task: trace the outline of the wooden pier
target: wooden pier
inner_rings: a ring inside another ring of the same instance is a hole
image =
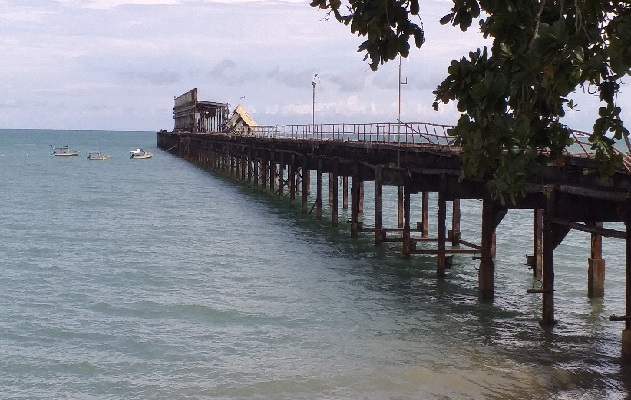
[[[529,177],[523,198],[503,204],[491,197],[484,181],[462,179],[459,149],[451,143],[446,126],[420,123],[374,124],[290,125],[281,127],[257,127],[244,132],[215,132],[161,131],[156,134],[158,147],[204,168],[228,176],[253,188],[282,199],[288,194],[290,207],[300,206],[303,215],[313,210],[320,220],[323,215],[323,173],[329,176],[328,204],[332,227],[338,227],[340,203],[338,185],[342,183],[342,207],[347,208],[350,182],[350,236],[357,237],[361,231],[374,235],[374,243],[378,246],[386,242],[400,242],[403,256],[410,257],[416,254],[436,256],[436,278],[444,279],[453,254],[471,254],[480,260],[478,282],[479,299],[483,301],[494,299],[495,257],[495,232],[509,208],[532,209],[534,222],[532,254],[527,256],[527,263],[542,282],[542,288],[528,291],[542,295],[541,325],[554,325],[554,251],[571,229],[591,233],[591,247],[588,261],[588,297],[604,296],[605,262],[602,252],[602,236],[626,240],[626,309],[621,316],[610,316],[611,321],[624,321],[625,325],[622,335],[622,358],[631,361],[631,175],[625,167],[610,178],[602,178],[598,173],[598,163],[585,148],[580,132],[575,134],[576,150],[560,159],[552,161],[537,174]],[[480,199],[483,203],[479,244],[460,237],[460,199]],[[396,186],[398,195],[398,226],[383,227],[383,185]],[[358,218],[363,209],[363,182],[374,181],[374,227],[363,226]],[[438,193],[437,237],[428,236],[428,192]],[[411,195],[421,193],[422,221],[414,226],[410,217]],[[627,228],[623,231],[603,228],[604,222],[623,222]],[[316,180],[315,202],[310,210],[309,203],[312,175]],[[417,249],[418,242],[436,243],[433,249]],[[451,229],[447,229],[447,205],[452,207]]]

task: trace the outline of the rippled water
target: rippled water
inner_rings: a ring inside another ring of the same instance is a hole
[[[559,322],[551,331],[540,328],[541,297],[525,293],[534,283],[524,261],[531,252],[532,213],[511,210],[499,227],[496,266],[496,301],[480,304],[477,299],[477,261],[458,255],[445,281],[435,280],[435,259],[421,255],[405,261],[396,249],[374,247],[370,235],[351,240],[348,225],[330,229],[327,211],[322,221],[288,208],[288,204],[213,175],[155,148],[154,132],[0,131],[0,209],[3,217],[0,226],[0,393],[2,398],[109,399],[575,399],[625,398],[631,389],[630,371],[619,363],[621,324],[607,321],[610,314],[624,312],[624,246],[621,240],[604,239],[604,256],[607,261],[606,294],[603,300],[588,300],[586,287],[589,235],[573,231],[555,253],[555,315]],[[463,239],[479,242],[480,202],[463,200]],[[384,225],[396,226],[396,189],[384,187]],[[68,145],[83,152],[79,157],[64,159],[50,156],[50,145]],[[140,146],[155,153],[151,160],[130,160],[128,151]],[[99,150],[113,157],[107,161],[86,161],[88,150]],[[370,183],[366,183],[366,224],[373,220]],[[420,220],[420,200],[414,196],[413,220]],[[435,215],[435,196],[429,213]]]

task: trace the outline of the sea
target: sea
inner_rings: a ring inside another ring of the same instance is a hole
[[[470,255],[456,255],[445,279],[436,279],[436,258],[418,255],[405,259],[395,243],[376,248],[371,233],[350,238],[350,210],[340,210],[340,227],[331,228],[329,208],[325,206],[323,220],[289,207],[288,199],[281,200],[205,170],[156,148],[156,132],[0,130],[0,399],[558,399],[626,399],[631,393],[631,368],[620,361],[622,323],[608,321],[611,314],[624,314],[625,248],[622,240],[604,238],[603,253],[606,260],[605,298],[587,298],[587,263],[590,234],[572,231],[555,252],[555,327],[540,327],[542,295],[526,293],[540,285],[524,262],[532,250],[532,211],[511,210],[498,227],[495,301],[479,302],[477,295],[477,261]],[[474,243],[480,240],[481,202],[462,200],[462,237]],[[384,227],[396,227],[396,187],[384,187]],[[364,225],[374,222],[371,182],[365,183]],[[53,157],[51,146],[67,145],[81,153],[76,157]],[[129,151],[141,147],[155,154],[150,160],[129,159]],[[430,194],[430,235],[436,235],[436,197]],[[421,221],[420,195],[412,195],[412,221]],[[107,161],[90,161],[85,158],[94,149],[112,157]],[[617,224],[605,224],[611,229],[624,229]]]

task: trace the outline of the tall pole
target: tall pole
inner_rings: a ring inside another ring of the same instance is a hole
[[[312,87],[313,91],[312,92],[312,126],[313,134],[315,134],[315,93],[316,83],[316,79],[318,76],[318,74],[315,74],[312,83]]]
[[[397,122],[401,124],[401,85],[406,84],[407,84],[407,76],[405,80],[406,81],[402,81],[402,63],[401,56],[399,56],[399,60],[398,83],[398,117]]]

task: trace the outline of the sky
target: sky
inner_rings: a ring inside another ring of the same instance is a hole
[[[442,105],[438,111],[433,110],[433,90],[444,79],[449,63],[488,43],[475,29],[463,33],[457,28],[439,25],[439,19],[450,11],[451,0],[422,0],[420,21],[426,32],[426,43],[401,62],[403,85],[398,84],[399,61],[390,61],[373,73],[357,48],[364,39],[353,35],[349,28],[326,16],[326,12],[309,6],[308,0],[0,0],[0,128],[138,130],[173,129],[173,98],[194,88],[198,88],[198,99],[231,104],[231,111],[240,103],[259,125],[311,124],[315,107],[315,123],[336,123],[395,122],[400,111],[402,121],[455,124],[459,116],[454,104]],[[574,129],[590,130],[597,113],[597,98],[578,94],[579,111],[570,111],[564,122]],[[314,102],[312,82],[316,73],[317,77]]]

